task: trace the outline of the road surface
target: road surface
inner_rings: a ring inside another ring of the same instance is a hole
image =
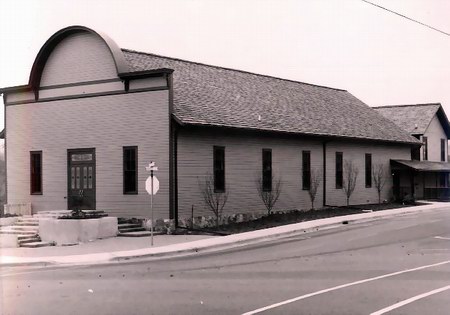
[[[1,270],[0,303],[2,314],[225,314],[374,314],[421,314],[450,315],[450,206],[448,211],[437,211],[412,214],[369,222],[345,225],[338,228],[295,236],[236,249],[187,257],[156,260],[138,260],[117,264],[78,267],[16,268],[5,268]]]

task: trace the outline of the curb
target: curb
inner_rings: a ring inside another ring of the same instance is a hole
[[[18,257],[8,256],[0,258],[0,267],[29,266],[53,266],[58,265],[63,266],[105,264],[122,262],[140,258],[152,258],[159,259],[165,257],[170,258],[191,255],[199,252],[203,253],[240,247],[299,234],[305,234],[322,230],[336,228],[343,225],[344,220],[350,224],[367,222],[389,217],[392,217],[433,210],[444,209],[444,204],[428,204],[420,206],[387,210],[365,213],[347,215],[308,221],[265,229],[252,231],[215,238],[188,242],[152,248],[106,253],[60,256],[36,257]]]

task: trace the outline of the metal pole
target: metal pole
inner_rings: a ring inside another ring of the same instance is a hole
[[[153,223],[154,225],[153,218],[153,170],[151,170],[151,192],[150,196],[151,202],[151,246],[153,246]]]

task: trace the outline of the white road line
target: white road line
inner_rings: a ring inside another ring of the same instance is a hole
[[[408,304],[420,299],[427,297],[431,295],[439,293],[446,290],[450,289],[450,285],[443,287],[435,290],[424,293],[413,297],[402,301],[380,310],[370,314],[371,315],[380,315],[401,307]]]
[[[345,284],[314,292],[304,295],[300,296],[277,303],[267,306],[251,311],[241,314],[244,315],[251,315],[263,312],[272,309],[304,299],[333,291],[352,286],[377,280],[398,275],[401,274],[420,270],[433,267],[449,264],[450,260],[442,262],[418,267],[404,270],[379,276],[365,279]]]
[[[446,237],[437,236],[433,237],[436,239],[449,240],[450,240],[450,238]]]

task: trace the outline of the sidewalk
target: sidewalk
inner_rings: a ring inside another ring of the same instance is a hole
[[[82,265],[115,262],[141,257],[167,257],[192,254],[196,252],[201,252],[237,247],[264,241],[279,237],[300,233],[310,232],[326,228],[339,227],[344,220],[350,223],[371,220],[384,217],[435,210],[444,210],[450,207],[449,203],[431,202],[427,205],[342,216],[304,222],[220,237],[203,235],[158,235],[154,237],[154,246],[150,247],[150,237],[134,238],[123,238],[119,237],[71,246],[61,246],[37,248],[0,248],[0,267],[26,265],[46,265],[53,264]]]

